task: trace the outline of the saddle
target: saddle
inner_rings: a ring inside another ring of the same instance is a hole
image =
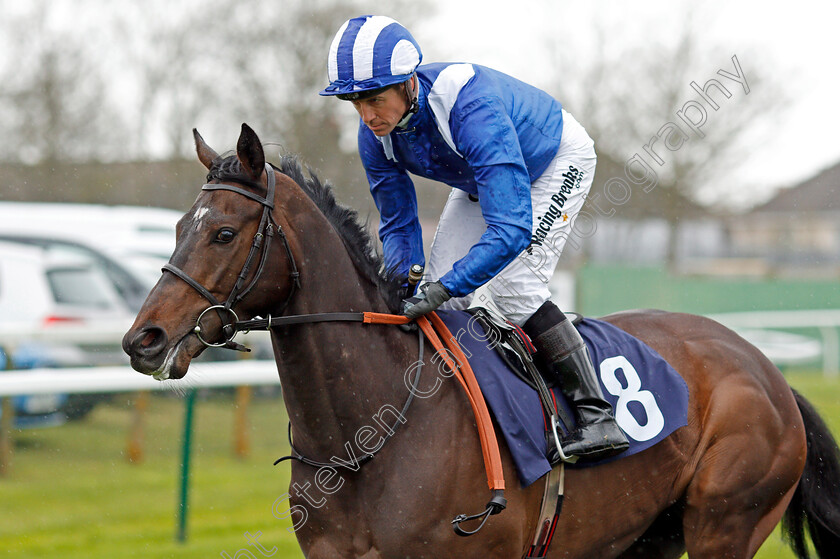
[[[514,375],[538,393],[546,426],[545,433],[550,455],[555,454],[550,463],[554,464],[560,461],[572,463],[577,462],[577,456],[565,457],[560,447],[559,433],[549,427],[557,424],[552,418],[558,419],[565,432],[570,432],[574,425],[572,418],[562,406],[558,406],[551,389],[557,385],[556,381],[543,371],[533,357],[536,351],[527,334],[518,326],[496,315],[481,307],[475,307],[467,310],[481,326],[491,341],[491,346]],[[584,318],[580,315],[573,313],[567,313],[575,326]]]
[[[445,336],[459,346],[471,364],[484,398],[511,453],[522,485],[527,486],[551,471],[551,458],[547,454],[545,415],[555,414],[559,420],[558,432],[572,425],[573,409],[560,390],[547,387],[534,357],[528,349],[528,336],[516,334],[516,327],[491,314],[448,310],[436,312],[451,332]],[[587,468],[630,456],[653,446],[687,423],[688,390],[684,380],[664,358],[644,342],[606,321],[584,317],[576,326],[588,348],[606,400],[614,409],[617,422],[628,438],[630,446],[624,453],[597,461],[581,461],[568,465],[574,468]]]
[[[483,308],[474,308],[468,310],[493,342],[493,348],[510,370],[525,383],[539,394],[546,428],[545,433],[548,448],[557,447],[558,457],[562,457],[558,433],[548,428],[547,425],[557,425],[552,417],[557,417],[568,432],[572,424],[570,417],[561,406],[557,406],[550,389],[554,383],[548,380],[533,358],[536,351],[526,333],[516,325],[493,315]],[[562,464],[559,468],[555,467],[547,474],[539,515],[537,528],[524,558],[543,559],[547,554],[562,508],[564,497],[564,470]],[[582,316],[574,314],[571,318],[574,325],[582,321]],[[574,462],[577,457],[573,457],[569,462]]]

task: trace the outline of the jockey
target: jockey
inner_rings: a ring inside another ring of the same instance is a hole
[[[338,31],[329,49],[328,85],[320,94],[350,101],[361,116],[357,144],[374,200],[381,215],[379,231],[387,267],[407,276],[411,264],[425,264],[415,189],[408,173],[443,182],[453,188],[441,216],[418,295],[403,313],[411,319],[436,309],[465,309],[471,306],[488,307],[520,326],[530,336],[549,374],[554,377],[574,407],[578,428],[560,441],[565,455],[597,460],[624,451],[629,443],[613,418],[610,404],[605,401],[585,344],[570,320],[551,302],[547,285],[593,179],[596,160],[593,142],[579,123],[545,92],[492,69],[469,63],[438,63],[421,65],[421,49],[407,29],[387,16],[361,16],[346,21]]]

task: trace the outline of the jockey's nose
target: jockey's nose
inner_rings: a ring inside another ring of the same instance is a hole
[[[362,108],[359,109],[360,115],[363,121],[366,125],[370,125],[376,117],[375,112],[370,108],[363,105],[362,104]]]

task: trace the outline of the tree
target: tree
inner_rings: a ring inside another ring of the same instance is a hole
[[[355,134],[351,151],[342,146],[345,124],[355,122],[352,108],[335,100],[321,97],[316,93],[326,85],[326,56],[333,35],[344,20],[364,12],[361,3],[338,0],[300,0],[269,4],[258,0],[205,0],[199,8],[170,12],[167,20],[150,31],[149,48],[137,62],[142,71],[142,114],[149,116],[144,133],[156,122],[165,130],[169,143],[169,152],[180,157],[193,157],[191,128],[198,127],[206,138],[231,138],[239,123],[245,121],[257,129],[264,140],[276,144],[278,151],[297,153],[327,176],[339,181],[342,196],[367,204],[369,199],[362,169],[355,154]],[[389,14],[407,18],[428,6],[416,1],[401,0],[388,5]]]
[[[552,89],[581,120],[596,143],[600,168],[606,167],[610,171],[598,174],[591,193],[619,213],[632,207],[631,217],[661,217],[668,221],[670,232],[667,259],[669,266],[676,262],[676,239],[680,221],[697,214],[705,204],[727,204],[727,187],[734,186],[727,178],[748,153],[748,139],[754,137],[766,116],[777,112],[784,101],[783,87],[758,65],[758,58],[747,53],[736,54],[703,44],[697,32],[693,14],[688,14],[682,32],[671,46],[648,42],[614,53],[608,48],[616,43],[612,32],[603,25],[596,27],[589,56],[576,58],[559,54],[569,52],[554,42],[550,52],[558,53],[554,66],[562,69],[565,80],[558,79]],[[623,194],[605,192],[617,177],[631,188]],[[741,85],[721,72],[734,76],[743,75],[745,84]]]
[[[0,123],[3,148],[0,152],[7,161],[31,163],[109,159],[120,156],[124,129],[116,112],[108,101],[106,84],[99,68],[84,49],[82,36],[47,29],[48,4],[40,1],[30,11],[0,19],[0,35],[4,40],[5,58],[0,66]]]

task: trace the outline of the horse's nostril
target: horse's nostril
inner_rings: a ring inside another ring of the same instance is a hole
[[[139,332],[134,338],[131,344],[131,348],[136,355],[151,356],[158,354],[165,348],[167,343],[167,337],[165,332],[162,328],[156,327],[149,327]]]
[[[151,345],[158,337],[156,333],[150,331],[146,333],[146,335],[140,342],[140,347],[147,347]]]

